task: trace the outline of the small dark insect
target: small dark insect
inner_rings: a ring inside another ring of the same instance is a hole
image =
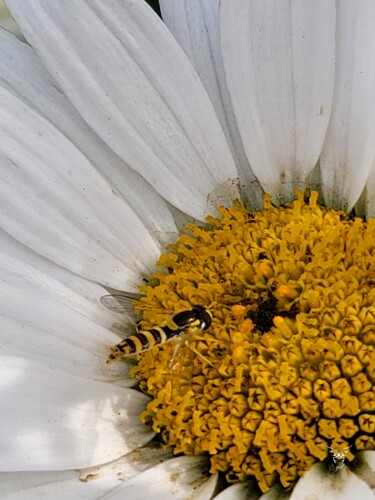
[[[142,330],[135,334],[124,339],[112,349],[112,353],[108,358],[107,363],[117,361],[127,356],[141,353],[180,335],[181,333],[190,328],[198,328],[205,331],[211,324],[212,317],[210,311],[199,305],[193,305],[191,309],[175,313],[171,317],[167,325],[163,326],[156,326],[148,330]],[[113,294],[101,297],[100,302],[109,309],[117,313],[128,314],[134,312],[134,303],[138,300],[130,294]]]

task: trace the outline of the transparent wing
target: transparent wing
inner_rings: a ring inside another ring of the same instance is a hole
[[[134,315],[135,314],[134,307],[135,302],[139,301],[140,295],[130,294],[124,294],[111,294],[102,296],[100,299],[101,304],[110,310],[116,313]]]
[[[176,312],[163,308],[153,307],[139,300],[144,296],[140,294],[133,294],[129,292],[126,293],[110,294],[102,296],[100,299],[101,304],[108,309],[116,313],[121,314],[126,314],[136,318],[134,319],[141,319],[141,314],[135,313],[135,308],[138,304],[140,310],[146,310],[154,311],[160,314],[161,310],[162,311],[167,314],[172,315],[176,314]]]

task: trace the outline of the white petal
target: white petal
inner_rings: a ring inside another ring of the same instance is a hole
[[[57,88],[56,83],[42,65],[35,52],[28,46],[20,42],[6,32],[0,30],[0,83],[15,94],[52,123],[68,137],[87,157],[94,166],[103,173],[114,189],[133,209],[137,213],[154,237],[164,243],[166,234],[176,231],[175,224],[164,200],[158,195],[154,189],[115,155],[85,123],[61,91]]]
[[[275,196],[290,197],[295,186],[304,185],[317,161],[322,148],[330,114],[334,79],[334,61],[335,5],[333,1],[321,0],[313,2],[292,2],[285,0],[250,2],[246,0],[238,0],[234,9],[232,0],[222,0],[220,7],[221,44],[226,78],[243,143],[251,166],[265,190]]]
[[[254,174],[251,169],[246,156],[238,129],[227,88],[221,54],[219,30],[219,0],[212,0],[208,2],[204,0],[160,0],[160,6],[163,20],[171,31],[189,58],[204,84],[217,113],[238,168],[240,176],[242,199],[247,199],[247,206],[253,209],[258,209],[262,206],[261,191]]]
[[[119,338],[107,330],[98,326],[70,309],[38,295],[34,296],[31,291],[20,292],[7,286],[7,292],[1,292],[0,297],[2,301],[0,313],[0,327],[2,332],[0,349],[1,355],[15,356],[32,361],[36,361],[50,368],[57,368],[65,373],[79,376],[91,380],[118,381],[119,385],[127,387],[134,385],[136,381],[128,376],[130,365],[123,363],[118,363],[114,365],[106,365],[106,360],[110,351],[109,347],[119,342]]]
[[[8,6],[30,42],[38,51],[44,63],[79,112],[100,137],[126,162],[140,174],[170,202],[193,216],[202,217],[208,195],[220,185],[237,177],[235,165],[212,105],[202,85],[183,52],[159,18],[144,3],[119,0],[104,4],[98,0],[70,2],[68,9],[62,2],[46,1],[27,2],[10,0]]]
[[[368,484],[369,487],[373,490],[375,495],[375,451],[365,451],[358,454],[359,464],[354,469],[355,474]]]
[[[3,282],[10,277],[18,282],[20,292],[24,291],[26,286],[33,286],[32,296],[45,293],[46,297],[59,301],[97,323],[108,328],[116,321],[118,321],[118,317],[100,305],[99,298],[107,292],[100,286],[92,282],[83,279],[33,252],[0,229],[0,276]]]
[[[208,479],[203,470],[207,467],[207,459],[200,457],[192,457],[182,456],[162,463],[136,476],[121,486],[114,493],[104,496],[106,500],[117,500],[128,498],[134,500],[143,500],[147,498],[152,498],[152,500],[179,499],[184,500],[188,498],[199,498],[200,500],[211,499],[216,487],[218,475],[211,475]]]
[[[364,460],[369,468],[374,472],[375,472],[375,451],[372,451],[368,450],[370,451],[365,451],[360,453],[360,457]]]
[[[324,466],[320,464],[316,464],[299,480],[292,493],[291,500],[308,500],[312,498],[316,498],[320,500],[352,500],[356,499],[367,500],[373,499],[373,494],[367,484],[354,474],[345,466],[336,473],[328,472]]]
[[[83,500],[96,500],[119,486],[122,482],[151,467],[171,457],[171,452],[149,446],[135,450],[117,461],[102,466],[80,471],[73,471],[14,473],[0,473],[0,499],[5,500],[28,500],[39,499],[44,497],[55,500],[78,499]]]
[[[134,385],[134,380],[127,377],[129,366],[124,363],[105,365],[111,346],[119,342],[119,336],[112,332],[115,315],[104,310],[102,314],[99,309],[104,309],[98,302],[98,297],[104,293],[102,288],[77,277],[41,258],[0,231],[0,280],[2,284],[0,288],[0,322],[2,334],[2,343],[0,347],[2,355],[13,355],[40,362],[52,367],[90,379],[105,380],[119,380],[120,384],[127,386]],[[119,329],[119,333],[123,338],[126,332]]]
[[[84,277],[117,288],[135,288],[141,274],[149,272],[159,253],[158,247],[138,217],[127,204],[114,194],[111,187],[95,169],[81,152],[58,130],[49,122],[6,89],[0,87],[0,176],[0,224],[5,231],[40,254]]]
[[[259,500],[289,500],[291,496],[290,492],[286,491],[281,485],[277,484],[277,485],[272,486],[268,491],[259,497]],[[305,499],[308,500],[316,500],[314,499]]]
[[[337,23],[336,74],[332,114],[324,147],[320,161],[325,200],[328,205],[337,208],[351,209],[359,197],[365,185],[375,157],[375,108],[371,104],[375,98],[375,5],[373,1],[354,2],[344,0],[337,2]]]
[[[221,493],[214,497],[217,500],[258,500],[260,497],[259,490],[253,481],[247,481],[235,484],[223,490]]]
[[[98,298],[105,292],[101,287],[78,277],[40,257],[0,231],[0,280],[2,284],[0,291],[0,327],[1,335],[0,354],[5,355],[16,356],[36,361],[85,378],[108,381],[115,381],[120,385],[128,387],[135,384],[135,380],[128,376],[129,365],[124,362],[106,366],[106,360],[110,352],[110,347],[119,342],[120,337],[126,336],[125,322],[118,328],[114,329],[114,315],[99,305]]]
[[[11,357],[2,357],[0,368],[0,385],[2,410],[0,414],[0,471],[27,471],[68,469],[88,467],[113,460],[144,444],[152,438],[153,434],[146,426],[140,423],[139,414],[144,408],[148,398],[138,392],[111,384],[90,381],[55,370],[46,368],[36,363]]]

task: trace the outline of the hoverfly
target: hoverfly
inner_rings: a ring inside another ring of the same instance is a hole
[[[112,349],[112,353],[108,358],[107,363],[118,361],[125,357],[143,352],[172,339],[176,337],[189,328],[198,328],[203,331],[207,329],[211,324],[212,317],[209,311],[200,305],[193,305],[191,309],[179,312],[172,315],[167,325],[163,326],[156,326],[148,330],[142,330],[124,339],[114,347]],[[107,308],[117,313],[127,313],[132,312],[134,303],[138,300],[131,294],[114,294],[102,296],[99,301]]]

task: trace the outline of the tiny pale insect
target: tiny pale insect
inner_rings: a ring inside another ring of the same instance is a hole
[[[336,472],[342,469],[343,468],[346,456],[351,446],[345,448],[340,450],[336,450],[330,446],[328,447],[330,454],[330,460],[328,463],[328,470],[331,472]]]
[[[118,361],[128,356],[141,353],[178,336],[188,329],[193,328],[197,328],[203,331],[207,329],[211,324],[212,317],[209,311],[200,305],[193,305],[190,310],[185,310],[173,314],[166,325],[160,326],[156,326],[148,330],[142,330],[124,339],[112,348],[112,352],[108,358],[107,363]],[[100,302],[107,308],[117,313],[125,314],[131,312],[137,299],[133,296],[125,294],[111,294],[100,297]]]

